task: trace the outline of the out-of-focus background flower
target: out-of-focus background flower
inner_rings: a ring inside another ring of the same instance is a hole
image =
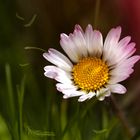
[[[128,140],[129,138],[125,132],[124,127],[117,118],[108,99],[106,101],[94,103],[94,99],[83,103],[77,103],[77,100],[72,98],[67,100],[62,99],[62,94],[56,91],[55,86],[55,82],[45,77],[43,67],[49,64],[42,56],[42,51],[34,49],[27,49],[27,47],[38,47],[47,50],[52,47],[62,52],[62,50],[59,44],[60,34],[63,32],[68,34],[72,32],[75,24],[79,24],[84,28],[90,23],[96,29],[100,30],[105,38],[108,31],[113,27],[122,26],[122,37],[129,35],[132,37],[132,41],[136,42],[136,46],[137,50],[136,54],[140,54],[140,0],[73,0],[69,1],[63,0],[12,0],[1,0],[0,3],[0,140],[21,140],[20,134],[22,134],[22,140],[49,140],[55,140],[59,139],[68,140],[92,140],[90,139],[98,140],[103,139],[112,140],[116,140],[120,139],[124,140]],[[128,80],[123,82],[123,83],[129,91],[124,95],[114,95],[125,116],[134,135],[132,139],[138,139],[140,136],[140,104],[139,100],[140,94],[140,75],[139,77],[140,66],[139,61],[134,67],[135,71]],[[24,98],[19,99],[19,93],[21,96],[24,91]],[[24,107],[21,110],[20,106]],[[24,99],[22,104],[22,99]]]

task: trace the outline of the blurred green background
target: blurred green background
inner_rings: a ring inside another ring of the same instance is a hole
[[[123,84],[127,87],[128,91],[125,95],[114,95],[127,120],[130,127],[133,133],[132,137],[129,136],[121,122],[118,118],[109,98],[102,102],[97,101],[97,102],[92,99],[86,102],[80,103],[74,98],[66,100],[62,99],[62,94],[55,90],[55,81],[49,79],[45,77],[43,67],[49,63],[42,57],[42,51],[34,49],[25,49],[25,47],[38,47],[47,50],[51,47],[61,51],[62,50],[59,44],[60,34],[63,32],[68,34],[72,32],[75,24],[79,24],[84,28],[90,23],[95,28],[100,30],[105,38],[106,34],[112,27],[121,26],[123,31],[122,37],[129,35],[132,36],[132,41],[136,42],[137,46],[137,54],[140,54],[140,1],[138,0],[58,0],[0,0],[0,140],[105,140],[130,140],[128,139],[136,140],[140,139],[140,104],[139,100],[140,94],[140,76],[139,78],[140,65],[139,61],[135,66],[135,71],[128,80],[124,81]]]

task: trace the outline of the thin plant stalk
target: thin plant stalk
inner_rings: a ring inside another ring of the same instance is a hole
[[[112,103],[117,115],[125,129],[126,133],[129,138],[132,138],[133,136],[133,134],[132,129],[131,129],[129,124],[123,112],[120,108],[116,101],[116,100],[113,95],[111,95],[111,99]]]
[[[94,18],[94,27],[97,28],[99,20],[99,16],[100,6],[100,0],[96,0],[95,8],[95,12],[93,13],[95,13]]]
[[[11,127],[9,128],[10,130],[11,135],[13,140],[18,140],[18,136],[17,129],[18,128],[17,123],[15,108],[15,102],[13,89],[12,84],[11,71],[10,66],[11,65],[7,64],[5,66],[6,79],[7,85],[7,91],[8,89],[7,95],[9,111],[9,117],[11,125],[10,125]]]
[[[18,125],[19,123],[18,128],[19,136],[19,140],[23,140],[23,120],[22,115],[23,117],[23,106],[24,96],[25,82],[25,76],[24,76],[21,83],[21,86],[17,86],[18,100],[19,109],[18,114],[19,112],[18,117],[18,122],[19,120]]]

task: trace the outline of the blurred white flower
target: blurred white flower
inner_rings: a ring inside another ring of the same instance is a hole
[[[134,71],[133,68],[134,64],[140,59],[139,55],[131,56],[136,52],[135,43],[130,43],[130,37],[128,36],[120,40],[121,31],[121,27],[114,28],[110,30],[103,44],[103,38],[101,33],[97,30],[93,30],[91,25],[87,25],[85,33],[79,25],[76,25],[73,33],[69,34],[69,36],[63,33],[61,35],[60,43],[62,48],[66,53],[68,57],[67,57],[61,53],[54,49],[50,48],[47,53],[44,53],[43,55],[45,59],[54,64],[54,65],[45,66],[44,68],[45,72],[45,76],[54,79],[58,82],[56,85],[57,90],[64,94],[63,98],[67,98],[71,97],[80,96],[78,100],[80,102],[84,101],[91,98],[95,96],[100,100],[104,100],[105,97],[111,95],[111,92],[120,94],[124,94],[126,91],[125,87],[118,83],[128,78],[130,74]]]

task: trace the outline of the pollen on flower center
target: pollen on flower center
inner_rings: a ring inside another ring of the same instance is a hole
[[[106,63],[101,60],[102,59],[91,57],[86,57],[88,58],[84,58],[79,61],[76,65],[74,65],[72,73],[73,74],[73,78],[74,82],[80,89],[88,91],[95,91],[99,89],[107,83],[109,79],[109,69]]]

